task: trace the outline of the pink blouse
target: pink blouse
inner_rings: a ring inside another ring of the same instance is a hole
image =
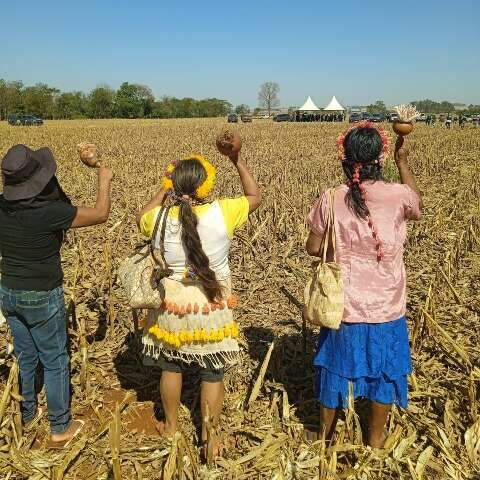
[[[343,321],[349,323],[382,323],[399,319],[406,314],[406,274],[403,258],[404,244],[407,232],[406,219],[416,220],[420,218],[420,198],[408,185],[379,181],[372,183],[364,183],[367,193],[367,204],[379,237],[383,243],[384,257],[379,263],[372,231],[366,220],[357,217],[344,201],[349,188],[345,185],[336,188],[334,206],[336,234],[336,260],[341,266],[344,281],[345,305]],[[324,236],[327,203],[328,199],[327,192],[323,192],[309,213],[307,222],[314,234],[320,237]]]

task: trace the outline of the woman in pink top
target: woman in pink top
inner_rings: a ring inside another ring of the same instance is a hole
[[[406,318],[406,275],[403,260],[403,250],[407,232],[406,221],[420,219],[421,197],[414,178],[407,164],[408,151],[403,147],[403,137],[398,138],[395,147],[395,159],[402,183],[387,183],[382,180],[383,161],[388,149],[388,140],[383,131],[370,123],[364,122],[348,130],[338,141],[340,157],[347,182],[335,189],[334,203],[337,255],[336,261],[340,264],[344,281],[345,307],[342,325],[339,330],[321,329],[315,358],[317,397],[320,403],[320,435],[330,440],[334,432],[338,410],[347,406],[350,381],[353,385],[353,397],[366,397],[370,402],[368,443],[373,447],[383,447],[385,425],[392,403],[407,408],[407,375],[412,372]],[[324,192],[308,214],[308,223],[311,229],[306,248],[309,255],[318,256],[325,231],[328,192]],[[319,437],[316,433],[307,432],[307,438]]]

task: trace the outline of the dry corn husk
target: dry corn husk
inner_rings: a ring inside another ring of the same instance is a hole
[[[410,104],[408,105],[399,105],[394,107],[394,109],[397,114],[400,121],[410,123],[415,121],[419,114],[415,106]]]
[[[236,318],[241,326],[242,362],[226,372],[226,398],[218,432],[226,451],[209,470],[200,462],[194,421],[201,415],[197,376],[186,374],[178,423],[183,433],[174,451],[169,441],[160,438],[152,421],[155,405],[159,404],[159,374],[154,369],[144,368],[138,358],[139,334],[133,323],[141,325],[146,315],[139,310],[134,318],[115,279],[119,261],[141,240],[133,215],[155,191],[168,161],[200,151],[218,167],[218,182],[214,195],[231,197],[241,194],[237,174],[230,161],[216,152],[216,133],[226,125],[223,119],[187,119],[183,120],[121,120],[47,121],[42,128],[12,128],[0,121],[0,156],[14,143],[25,143],[35,149],[48,144],[58,160],[58,179],[76,205],[92,205],[95,199],[96,181],[79,162],[75,145],[87,137],[101,147],[103,159],[115,170],[111,218],[105,226],[69,231],[62,251],[67,299],[73,299],[76,308],[69,307],[74,414],[87,419],[86,437],[78,438],[67,453],[30,448],[49,434],[46,414],[40,420],[38,429],[19,438],[13,415],[15,398],[7,394],[0,430],[0,478],[49,479],[59,471],[65,480],[93,480],[113,478],[113,458],[123,478],[154,480],[166,476],[188,479],[295,479],[330,478],[381,480],[389,478],[425,480],[436,479],[470,480],[479,477],[478,434],[480,346],[478,342],[480,257],[479,166],[480,137],[474,127],[454,128],[438,136],[438,130],[418,124],[410,141],[410,163],[421,186],[425,207],[422,221],[410,225],[405,255],[408,278],[408,318],[414,344],[414,375],[410,383],[409,410],[395,409],[388,424],[386,452],[374,452],[362,444],[359,425],[367,417],[367,407],[360,402],[340,420],[332,446],[319,442],[307,446],[302,440],[302,427],[318,423],[318,408],[314,400],[311,354],[315,347],[315,332],[308,328],[302,330],[301,305],[302,291],[310,272],[304,245],[308,230],[303,220],[320,191],[342,181],[341,169],[335,159],[335,140],[346,125],[303,123],[277,124],[262,120],[236,126],[244,141],[242,155],[262,187],[264,203],[234,239],[231,257],[234,288],[241,298]],[[0,399],[5,391],[12,358],[7,357],[0,383]],[[0,357],[5,359],[6,325],[0,325]],[[118,403],[121,429],[109,430]],[[393,164],[385,172],[387,179],[398,179]],[[256,393],[245,409],[252,390]]]

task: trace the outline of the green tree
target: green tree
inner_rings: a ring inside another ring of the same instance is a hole
[[[116,116],[123,118],[138,118],[143,116],[143,104],[137,97],[137,90],[135,85],[124,82],[117,91],[115,97],[115,110]]]
[[[235,113],[242,115],[250,114],[250,110],[251,111],[249,106],[245,104],[241,104],[235,107]]]
[[[59,92],[58,89],[50,87],[47,84],[39,83],[34,86],[24,88],[22,95],[23,104],[25,113],[31,114],[43,118],[53,118],[55,111],[54,107],[55,99]]]
[[[0,78],[0,120],[5,120],[8,116],[10,114],[23,111],[22,95],[23,87],[23,83],[20,81],[7,82]]]
[[[88,97],[87,112],[89,117],[94,118],[109,118],[113,116],[114,110],[115,91],[106,85],[100,85],[93,89],[90,93]]]
[[[87,97],[81,92],[66,92],[61,94],[56,98],[55,105],[55,118],[65,119],[82,118],[85,116],[87,108]]]
[[[117,115],[122,118],[140,118],[151,115],[153,109],[154,97],[149,87],[135,84],[129,84],[128,82],[124,82],[116,93],[115,98],[115,111]]]
[[[199,100],[199,111],[198,116],[203,117],[213,117],[226,116],[232,109],[232,105],[228,101],[215,98],[207,98],[209,99]]]
[[[272,109],[278,107],[280,103],[278,96],[280,88],[277,82],[268,81],[261,85],[260,90],[258,94],[259,105],[267,110],[270,116]]]
[[[147,117],[151,116],[153,110],[153,106],[155,99],[151,89],[148,86],[135,84],[136,89],[136,95],[138,99],[142,105],[142,116]]]
[[[453,112],[455,109],[454,105],[448,101],[436,102],[429,99],[414,101],[410,103],[416,106],[418,111],[425,113],[446,113]]]
[[[368,113],[379,114],[385,114],[387,110],[386,106],[384,102],[380,100],[379,100],[372,104],[368,106],[367,107],[367,111]]]
[[[188,97],[181,99],[165,96],[153,104],[152,116],[158,118],[176,118],[199,117],[215,117],[227,115],[232,110],[232,105],[225,100],[210,98],[198,100]]]

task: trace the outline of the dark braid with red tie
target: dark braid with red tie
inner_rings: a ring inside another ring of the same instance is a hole
[[[370,210],[367,205],[367,193],[363,182],[367,180],[371,180],[375,181],[382,180],[382,164],[386,149],[386,144],[377,128],[370,124],[364,124],[351,128],[342,139],[343,160],[342,164],[347,180],[347,184],[349,188],[346,198],[347,204],[357,217],[361,218],[367,221],[372,231],[372,235],[375,241],[377,256],[377,260],[380,261],[384,258],[383,244],[373,220],[371,214]]]

